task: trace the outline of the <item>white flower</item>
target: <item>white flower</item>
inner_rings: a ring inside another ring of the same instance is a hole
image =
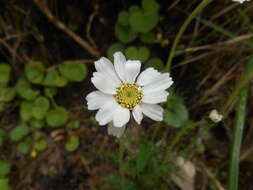
[[[125,56],[120,52],[116,52],[114,55],[114,66],[110,60],[104,57],[95,62],[95,67],[97,71],[93,73],[91,80],[94,85],[98,90],[88,94],[86,98],[89,110],[95,110],[99,109],[95,117],[99,124],[100,125],[105,125],[112,122],[109,129],[109,133],[120,137],[124,133],[125,125],[130,121],[130,114],[132,113],[133,117],[138,124],[140,124],[143,118],[143,114],[156,121],[163,121],[163,108],[156,104],[166,101],[169,94],[166,89],[170,87],[173,83],[169,73],[161,73],[153,68],[149,68],[140,73],[141,66],[141,62],[136,60],[126,60]],[[117,128],[123,128],[120,130]]]
[[[218,123],[223,119],[223,115],[219,114],[217,110],[215,109],[214,109],[210,112],[209,117],[214,123]]]
[[[234,2],[238,2],[242,4],[243,3],[247,1],[251,1],[249,0],[231,0]]]

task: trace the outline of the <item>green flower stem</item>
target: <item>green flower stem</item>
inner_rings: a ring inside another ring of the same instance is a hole
[[[238,188],[239,165],[240,150],[241,146],[243,131],[245,119],[246,112],[247,98],[249,87],[248,83],[247,85],[240,90],[237,106],[236,110],[235,129],[233,139],[233,143],[231,151],[230,163],[229,170],[229,184],[228,189],[231,190],[237,190]]]
[[[171,67],[172,61],[175,55],[177,46],[179,42],[181,37],[185,31],[187,27],[196,16],[210,3],[213,1],[211,0],[203,0],[194,10],[185,21],[178,32],[174,41],[170,52],[169,57],[167,61],[167,62],[165,70],[169,72]]]

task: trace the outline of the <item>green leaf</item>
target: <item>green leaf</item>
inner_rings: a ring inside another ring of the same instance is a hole
[[[128,26],[129,24],[129,13],[126,11],[121,11],[118,16],[118,20],[117,21],[120,25],[124,26]]]
[[[0,178],[0,189],[3,190],[11,190],[10,186],[9,185],[9,179],[7,178]]]
[[[150,50],[146,47],[142,46],[143,47],[138,47],[138,48],[134,46],[129,46],[125,51],[126,57],[129,59],[134,60],[138,60],[142,62],[144,62],[149,58],[150,54]]]
[[[9,173],[11,168],[11,164],[9,162],[2,160],[0,160],[0,178],[2,178],[6,177]]]
[[[17,147],[18,152],[22,152],[20,153],[26,154],[30,152],[31,148],[30,144],[26,142],[20,142]]]
[[[135,184],[129,179],[123,176],[119,175],[110,175],[107,180],[111,187],[116,190],[135,190],[139,189],[136,184]]]
[[[45,117],[46,113],[48,110],[50,106],[50,104],[47,98],[42,96],[40,96],[36,98],[33,104],[32,113],[34,118],[35,117],[37,119],[43,119]]]
[[[3,99],[1,100],[5,102],[9,102],[11,101],[15,98],[16,94],[16,92],[15,88],[3,88],[5,87],[1,88],[0,86],[0,99]]]
[[[152,30],[158,23],[159,19],[159,15],[155,12],[148,12],[141,11],[137,12],[134,12],[130,14],[130,19],[129,17],[130,25],[133,30],[134,31],[142,33],[146,33]]]
[[[144,170],[147,166],[149,162],[149,161],[151,158],[153,153],[152,149],[153,148],[147,145],[144,145],[139,151],[138,155],[137,156],[135,172],[137,173],[137,175],[144,171]]]
[[[48,125],[52,127],[56,127],[61,126],[65,124],[66,124],[66,123],[68,119],[68,111],[63,107],[57,107],[57,108],[49,110],[46,115],[46,120]]]
[[[43,63],[39,61],[31,61],[31,62],[25,65],[25,72],[26,76],[30,82],[35,83],[33,84],[38,84],[42,83],[42,82],[44,78],[44,71],[45,69]]]
[[[80,122],[77,120],[73,120],[75,121],[71,121],[69,124],[70,128],[76,129],[80,127]]]
[[[112,62],[113,60],[113,54],[118,51],[119,51],[123,52],[124,50],[125,49],[123,44],[119,43],[115,43],[113,44],[108,48],[107,52],[107,56]]]
[[[36,142],[35,142],[34,146],[35,150],[40,151],[38,152],[43,151],[47,148],[47,142],[44,140],[40,140]]]
[[[167,124],[177,128],[182,127],[188,120],[188,111],[181,98],[177,96],[170,96],[167,102],[167,107],[164,113],[164,120]]]
[[[85,64],[76,63],[75,61],[67,61],[59,66],[59,70],[62,75],[63,76],[67,79],[74,82],[80,82],[84,80],[87,76],[88,70],[87,72],[87,68]]]
[[[36,98],[40,93],[40,91],[38,90],[33,90],[30,85],[24,78],[20,78],[18,81],[17,86],[17,92],[20,97],[26,100],[32,100]]]
[[[79,137],[77,136],[71,136],[67,143],[65,144],[65,148],[68,152],[72,152],[76,150],[79,146],[80,142],[79,141]]]
[[[51,98],[55,96],[57,93],[57,88],[49,87],[48,87],[44,89],[44,93],[47,97]]]
[[[164,69],[164,65],[162,60],[158,58],[153,58],[149,60],[145,63],[145,64],[144,68],[147,68],[152,67],[158,70],[158,71],[162,71]]]
[[[158,12],[160,8],[160,5],[154,0],[142,0],[142,6],[145,11],[150,12]]]
[[[30,125],[31,127],[39,129],[44,127],[45,123],[45,120],[41,119],[37,119],[33,118],[30,120]]]
[[[54,69],[47,72],[44,82],[43,83],[43,84],[50,87],[63,87],[67,85],[68,81],[67,79],[61,76],[60,75],[58,71],[59,70]]]
[[[23,101],[20,105],[20,115],[21,119],[25,121],[29,121],[32,117],[32,113],[33,105],[31,102]]]
[[[10,77],[11,69],[10,65],[5,63],[0,63],[0,84],[4,84],[4,85],[8,84],[9,80],[10,82]]]
[[[147,44],[151,44],[156,42],[156,37],[154,33],[150,32],[142,34],[141,34],[140,38],[143,43]]]
[[[130,27],[122,26],[118,24],[116,24],[115,27],[115,34],[118,40],[119,40],[124,43],[128,43],[134,41],[137,37],[137,33],[132,31]]]
[[[13,129],[11,131],[10,136],[11,140],[15,141],[19,141],[20,140],[29,133],[29,129],[25,124],[21,124],[19,125]]]

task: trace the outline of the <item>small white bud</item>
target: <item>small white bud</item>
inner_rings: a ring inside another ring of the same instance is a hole
[[[210,112],[209,117],[214,123],[217,123],[221,121],[223,117],[223,115],[219,114],[217,110],[215,109],[214,109]]]

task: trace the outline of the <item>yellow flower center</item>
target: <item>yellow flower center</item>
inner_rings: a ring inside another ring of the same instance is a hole
[[[143,96],[143,94],[138,84],[134,83],[123,82],[120,87],[117,88],[116,93],[114,96],[116,100],[122,107],[127,108],[130,110],[134,110],[132,109],[138,104],[139,104]]]

